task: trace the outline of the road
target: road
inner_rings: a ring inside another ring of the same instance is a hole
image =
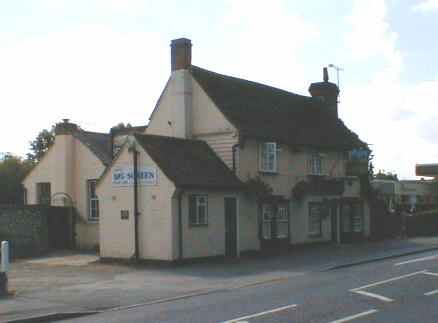
[[[301,276],[248,287],[215,291],[210,293],[152,305],[137,305],[130,308],[109,311],[97,315],[84,317],[68,322],[162,322],[207,323],[234,322],[269,323],[314,322],[318,323],[369,322],[409,322],[433,323],[438,322],[438,255],[436,251],[416,255],[330,271],[305,274]]]

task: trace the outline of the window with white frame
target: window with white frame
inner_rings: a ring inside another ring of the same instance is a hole
[[[320,154],[318,153],[311,153],[309,157],[308,166],[308,170],[310,175],[322,175],[322,158]]]
[[[99,219],[99,202],[98,198],[96,194],[96,182],[98,182],[94,179],[90,179],[92,180],[87,180],[87,190],[88,212],[88,220],[91,221],[98,221]]]
[[[273,172],[271,173],[277,172],[277,144],[274,142],[264,142],[266,143],[261,143],[259,146],[259,170],[262,172]]]
[[[289,230],[288,225],[289,227],[288,210],[286,206],[287,205],[281,205],[278,207],[277,216],[277,238],[287,238],[289,235]]]
[[[208,199],[207,195],[191,195],[189,198],[189,224],[192,226],[197,226],[208,225]]]
[[[309,205],[308,229],[308,232],[309,236],[313,236],[317,237],[322,235],[322,204],[320,203],[311,202]]]

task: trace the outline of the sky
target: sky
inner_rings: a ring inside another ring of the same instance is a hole
[[[0,152],[9,152],[23,156],[28,152],[29,144],[42,129],[49,129],[63,118],[68,118],[86,130],[104,132],[120,122],[142,125],[147,124],[151,112],[170,74],[170,40],[182,37],[192,39],[192,64],[217,72],[259,82],[307,96],[310,83],[322,80],[322,68],[331,64],[343,68],[339,73],[340,97],[339,114],[349,128],[356,132],[373,149],[375,169],[395,172],[403,179],[415,178],[415,163],[438,162],[438,48],[435,32],[438,28],[438,0],[286,0],[166,1],[134,0],[0,0],[0,107],[2,114],[0,132]],[[330,80],[338,83],[335,68],[329,68]]]

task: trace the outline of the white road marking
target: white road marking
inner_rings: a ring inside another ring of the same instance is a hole
[[[424,274],[438,277],[438,273],[428,272],[430,271],[425,271]]]
[[[422,270],[424,271],[419,271],[408,274],[395,277],[385,280],[362,286],[351,290],[349,290],[353,292],[364,289],[371,287],[377,286],[383,284],[394,281],[413,276],[420,274],[424,274],[428,273],[427,270]]]
[[[434,255],[434,256],[423,257],[421,258],[417,258],[405,261],[394,264],[394,266],[398,266],[412,263],[424,261],[431,260],[438,258],[438,255]]]
[[[266,311],[249,315],[241,317],[226,321],[222,322],[223,323],[237,323],[243,320],[244,320],[261,316],[273,313],[282,311],[287,309],[294,308],[298,305],[294,304],[291,304],[293,305],[289,305],[281,307]]]
[[[438,294],[438,290],[433,290],[435,291],[431,291],[424,294],[425,296],[429,296],[433,295]]]
[[[337,320],[330,322],[333,323],[343,323],[348,322],[352,320],[366,316],[375,313],[379,311],[375,309],[373,309],[368,311],[360,313],[347,317]]]
[[[377,294],[364,291],[360,290],[356,291],[353,292],[359,294],[366,296],[378,299],[385,302],[393,302],[394,300],[390,298]]]

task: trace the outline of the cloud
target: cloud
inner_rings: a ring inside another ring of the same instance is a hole
[[[392,30],[388,20],[388,7],[385,1],[374,0],[370,1],[358,0],[354,2],[351,14],[347,17],[347,21],[351,28],[344,38],[345,58],[350,64],[360,64],[368,67],[364,79],[357,78],[353,83],[346,82],[343,91],[342,102],[340,106],[340,114],[350,127],[360,134],[362,138],[370,144],[374,152],[376,169],[384,169],[398,172],[401,178],[414,178],[414,168],[416,162],[432,162],[434,157],[433,151],[438,149],[435,138],[437,134],[434,128],[438,115],[435,111],[434,106],[438,99],[438,81],[424,82],[413,84],[407,84],[401,81],[403,73],[403,56],[397,45],[398,35]],[[377,60],[380,64],[375,65],[369,64]]]
[[[306,74],[300,56],[312,49],[311,45],[316,43],[321,34],[318,26],[307,21],[299,15],[295,14],[287,6],[287,2],[282,0],[273,0],[268,2],[259,0],[240,0],[238,1],[227,1],[226,13],[219,24],[222,32],[218,34],[217,43],[223,45],[212,55],[205,56],[213,59],[218,58],[218,71],[276,86],[281,87],[287,84],[287,88],[295,91],[301,88],[307,92],[308,84],[302,82]],[[238,62],[238,64],[230,64],[230,62]]]
[[[2,135],[0,139],[0,151],[10,151],[24,156],[28,146],[28,141],[32,140],[41,129],[48,128],[62,118],[69,118],[77,122],[86,129],[106,132],[113,125],[121,121],[136,124],[145,124],[168,75],[163,72],[163,65],[167,71],[168,64],[168,41],[163,42],[157,34],[143,32],[129,32],[119,33],[107,27],[98,25],[84,25],[65,31],[9,43],[0,47],[0,87],[2,91],[0,98],[0,105],[9,122],[2,122]]]
[[[437,11],[438,9],[438,0],[424,0],[419,2],[411,8],[415,12],[430,12]]]

